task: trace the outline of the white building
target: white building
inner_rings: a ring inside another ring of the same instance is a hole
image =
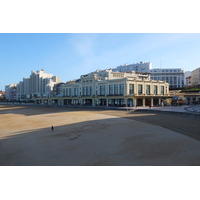
[[[130,64],[121,65],[111,70],[114,70],[112,71],[124,72],[133,71],[143,73],[150,73],[152,79],[156,80],[160,80],[168,82],[170,84],[170,88],[180,88],[184,86],[185,84],[184,70],[181,68],[153,68],[152,70],[152,64],[151,62],[147,62],[141,61],[140,63]]]
[[[101,71],[97,71],[81,76],[80,79],[69,81],[65,84],[61,85],[62,90],[60,96],[54,97],[45,97],[37,98],[38,103],[44,104],[73,105],[79,105],[102,106],[132,106],[161,105],[165,98],[171,98],[168,96],[169,90],[169,84],[164,81],[159,81],[151,80],[149,75],[138,74],[133,71],[128,73],[113,72],[112,70],[103,70]]]
[[[23,78],[23,81],[19,82],[18,86],[17,87],[17,100],[21,100],[21,101],[25,100],[29,100],[33,99],[37,97],[47,96],[51,96],[53,93],[53,89],[54,85],[60,82],[61,82],[59,77],[58,76],[54,76],[51,74],[47,74],[42,68],[42,70],[34,72],[33,70],[31,73],[30,78]]]
[[[150,62],[141,61],[140,63],[127,64],[121,65],[117,67],[112,69],[112,70],[116,72],[116,71],[121,72],[135,71],[138,72],[145,73],[149,72],[150,69],[152,69],[152,63]]]
[[[13,101],[17,100],[16,99],[16,95],[17,85],[19,84],[9,84],[11,85],[6,85],[5,88],[5,96],[6,100]]]
[[[181,68],[154,68],[149,71],[152,79],[155,80],[159,80],[168,82],[171,89],[174,88],[179,88],[184,87],[184,70]]]

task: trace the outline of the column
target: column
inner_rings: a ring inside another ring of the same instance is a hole
[[[160,107],[161,103],[161,99],[159,97],[158,101],[159,99],[159,101],[158,103]]]
[[[143,98],[143,108],[145,105],[145,98]]]
[[[137,105],[137,99],[135,97],[133,100],[133,106],[136,107]]]
[[[93,97],[92,102],[92,106],[95,106],[95,99]]]
[[[128,101],[126,97],[125,100],[125,105],[128,106]]]
[[[150,103],[152,107],[153,105],[153,98],[151,98],[151,103]]]

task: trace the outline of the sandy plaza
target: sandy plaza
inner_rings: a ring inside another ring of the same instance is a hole
[[[191,118],[164,113],[117,110],[107,110],[86,108],[62,107],[32,106],[14,105],[0,105],[0,165],[3,166],[196,166],[200,165],[199,125],[199,119]]]

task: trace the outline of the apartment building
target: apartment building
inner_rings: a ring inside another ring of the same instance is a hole
[[[27,101],[35,99],[37,97],[47,96],[51,96],[53,94],[53,90],[54,86],[55,85],[61,82],[59,76],[54,76],[51,74],[47,74],[43,68],[42,70],[35,71],[31,71],[31,74],[29,78],[23,78],[23,81],[21,81],[17,84],[16,89],[16,100],[25,101]]]
[[[10,101],[15,101],[17,96],[16,94],[17,92],[17,85],[19,84],[9,84],[11,85],[6,85],[5,88],[5,98]]]
[[[133,71],[129,72],[115,72],[108,70],[97,71],[81,76],[80,79],[73,80],[61,85],[61,94],[56,97],[45,97],[37,98],[37,102],[43,104],[74,105],[106,106],[132,106],[161,105],[166,98],[170,98],[168,94],[169,92],[169,84],[164,81],[156,80],[152,80],[149,75],[139,74]]]
[[[130,64],[126,64],[118,66],[117,67],[112,69],[114,72],[124,72],[133,71],[142,73],[146,73],[149,72],[150,69],[152,69],[152,63],[150,62],[140,61],[142,62]]]
[[[185,80],[184,74],[184,70],[181,68],[154,68],[149,71],[150,74],[152,79],[155,80],[159,80],[168,82],[169,84],[170,89],[176,88],[180,88],[184,87],[184,78]]]
[[[141,61],[140,63],[130,64],[121,65],[117,67],[112,69],[113,71],[124,72],[133,71],[143,73],[149,73],[151,77],[151,79],[155,80],[159,80],[168,82],[170,86],[169,85],[170,89],[176,88],[180,88],[184,86],[185,79],[184,76],[184,70],[181,68],[153,68],[152,70],[152,63],[150,62]]]
[[[200,68],[198,68],[194,70],[191,72],[191,85],[194,86],[200,86]]]

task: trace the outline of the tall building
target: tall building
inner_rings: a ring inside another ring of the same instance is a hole
[[[48,96],[52,96],[53,94],[53,89],[54,85],[61,82],[60,78],[58,76],[54,76],[51,74],[47,74],[43,68],[42,70],[34,72],[35,71],[31,71],[31,74],[29,78],[23,78],[23,80],[22,82],[21,80],[17,86],[17,95],[16,93],[17,98],[15,99],[23,101],[34,99],[37,97]]]
[[[194,86],[200,86],[200,68],[198,68],[194,70],[191,72],[191,85]]]

